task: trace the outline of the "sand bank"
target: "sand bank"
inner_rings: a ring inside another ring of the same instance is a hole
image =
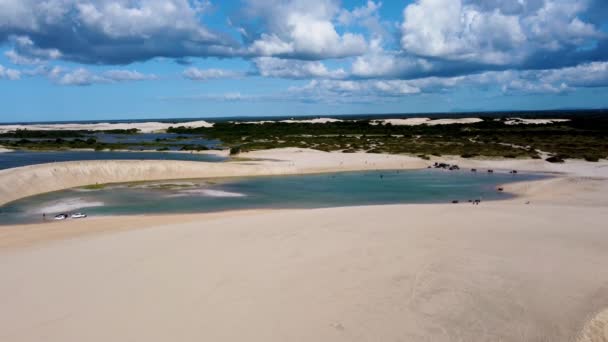
[[[212,127],[214,124],[204,121],[199,121],[184,122],[176,123],[154,122],[115,123],[103,123],[83,124],[79,123],[65,124],[42,124],[20,125],[0,125],[0,133],[3,133],[19,129],[38,130],[88,130],[95,131],[121,129],[139,129],[142,133],[147,133],[164,131],[170,127],[182,126],[195,128],[200,127]]]

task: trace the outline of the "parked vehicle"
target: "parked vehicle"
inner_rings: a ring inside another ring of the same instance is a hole
[[[86,218],[87,216],[86,214],[82,213],[75,213],[71,215],[71,218],[76,219],[82,218]]]
[[[58,220],[64,220],[68,218],[68,215],[66,214],[59,214],[53,217],[55,218],[53,219]]]

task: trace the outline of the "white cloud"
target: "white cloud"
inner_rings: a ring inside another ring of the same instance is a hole
[[[60,85],[82,86],[86,86],[94,84],[115,83],[149,80],[157,79],[157,76],[152,74],[144,74],[136,71],[128,70],[110,70],[100,73],[95,73],[83,68],[79,68],[72,70],[67,70],[60,67],[45,67],[32,70],[30,74],[34,75],[36,74],[45,75],[50,79]]]
[[[540,50],[556,50],[564,48],[571,44],[582,44],[589,39],[599,38],[600,34],[594,26],[581,20],[578,16],[586,10],[586,1],[545,0],[540,6],[536,5],[539,1],[519,1],[517,6],[512,1],[498,2],[482,2],[455,0],[419,0],[404,9],[404,21],[401,27],[402,36],[401,45],[405,51],[421,56],[432,57],[455,61],[463,61],[496,65],[509,65],[523,62],[526,58]]]
[[[103,77],[116,82],[133,81],[152,80],[157,79],[157,76],[152,74],[144,74],[136,71],[130,70],[110,70],[103,73]]]
[[[61,57],[61,53],[56,49],[44,49],[36,47],[33,41],[28,36],[11,36],[9,39],[13,45],[13,49],[5,52],[5,56],[14,64],[23,65],[41,64],[49,60],[57,59]]]
[[[402,25],[402,34],[401,44],[406,51],[423,56],[438,57],[456,60],[478,60],[484,63],[493,64],[508,64],[515,57],[509,52],[524,42],[526,38],[519,24],[517,16],[504,15],[497,11],[489,12],[481,12],[475,7],[462,4],[461,0],[421,0],[407,6],[404,11],[404,21]]]
[[[262,18],[265,29],[261,35],[250,44],[249,50],[253,55],[290,57],[304,59],[314,59],[337,58],[359,55],[366,51],[367,47],[366,41],[362,35],[347,32],[342,34],[337,32],[333,22],[339,11],[338,3],[333,0],[320,0],[315,2],[306,0],[249,0],[247,11],[250,16]]]
[[[231,70],[219,69],[201,69],[193,67],[186,69],[183,73],[183,77],[193,80],[206,80],[213,79],[234,78],[243,77],[245,74],[241,72]]]
[[[236,43],[224,35],[215,33],[201,24],[201,16],[209,5],[207,0],[72,0],[4,0],[0,6],[0,43],[7,40],[15,46],[15,51],[11,55],[16,61],[33,62],[45,58],[34,53],[47,50],[67,60],[96,64],[122,64],[159,57],[181,58],[191,56],[225,56],[235,54]],[[16,35],[29,40],[31,49],[20,49],[17,42],[11,42],[9,37]]]
[[[62,75],[57,78],[57,83],[63,85],[75,85],[79,86],[90,85],[94,83],[106,83],[109,81],[102,77],[95,74],[83,68],[78,68],[78,69],[68,72]]]
[[[0,65],[0,79],[17,80],[21,78],[21,72],[18,70],[7,68],[3,67],[5,66]]]
[[[345,101],[349,99],[360,101],[366,100],[377,101],[382,98],[388,98],[408,96],[427,93],[447,92],[456,87],[466,87],[472,89],[484,89],[493,88],[506,94],[555,93],[567,92],[580,87],[608,87],[608,62],[595,62],[559,69],[519,71],[518,70],[490,71],[477,74],[449,77],[427,77],[409,80],[392,79],[388,80],[350,80],[346,81],[330,80],[313,80],[303,86],[289,88],[292,96],[296,95],[322,102],[331,102],[333,98],[339,98]]]
[[[289,78],[295,79],[320,78],[340,79],[346,77],[347,73],[342,69],[329,70],[322,62],[316,61],[308,61],[288,60],[271,57],[260,57],[253,60],[260,76],[266,77]]]

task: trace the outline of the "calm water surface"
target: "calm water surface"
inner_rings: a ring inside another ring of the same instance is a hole
[[[69,161],[102,160],[176,160],[213,162],[226,160],[219,156],[207,154],[159,152],[111,152],[79,151],[62,151],[44,152],[16,151],[12,152],[0,153],[0,169],[6,169],[16,167],[46,163]]]
[[[63,212],[84,211],[90,216],[125,214],[154,214],[207,212],[238,209],[269,208],[312,208],[363,205],[407,203],[447,203],[453,200],[466,201],[472,199],[493,200],[510,198],[509,194],[496,191],[498,184],[544,178],[540,175],[499,173],[489,174],[480,172],[432,170],[411,171],[383,171],[306,175],[238,178],[211,180],[187,180],[139,183],[109,185],[102,189],[77,188],[35,196],[17,201],[0,208],[0,223],[41,222],[43,212],[48,216]]]

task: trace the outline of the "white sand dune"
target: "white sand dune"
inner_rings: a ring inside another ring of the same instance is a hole
[[[465,118],[443,119],[419,118],[408,118],[406,119],[391,119],[375,120],[370,123],[373,124],[389,124],[396,126],[414,126],[423,124],[432,126],[435,125],[462,124],[470,124],[484,121],[480,118]]]
[[[569,119],[536,119],[514,118],[510,118],[504,121],[504,123],[508,125],[519,125],[524,124],[522,125],[536,124],[534,125],[547,124],[561,122],[566,122],[571,120]]]
[[[0,133],[3,133],[19,129],[38,130],[90,130],[95,131],[121,129],[139,129],[142,133],[147,133],[164,131],[170,127],[182,126],[195,128],[202,127],[212,127],[214,124],[202,120],[196,121],[175,123],[153,122],[118,123],[105,123],[83,124],[78,123],[68,124],[42,124],[20,125],[0,125]]]
[[[332,118],[313,118],[315,119],[298,120],[294,119],[282,120],[273,120],[251,121],[236,121],[233,123],[240,124],[261,124],[278,122],[285,123],[319,123],[338,122],[342,122],[343,120]]]

